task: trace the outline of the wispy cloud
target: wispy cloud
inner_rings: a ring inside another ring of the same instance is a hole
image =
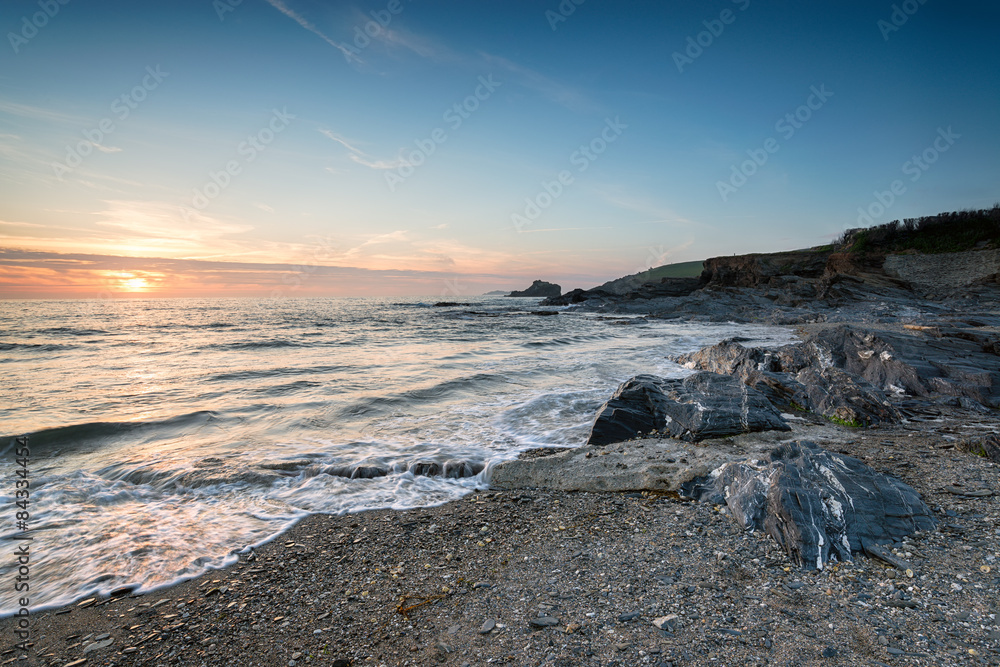
[[[342,145],[355,154],[364,155],[364,152],[354,146],[342,137],[327,129],[320,129],[319,132],[328,138]]]
[[[430,38],[400,29],[382,30],[376,37],[387,46],[404,48],[423,58],[440,63],[447,62],[460,62],[464,59],[457,53],[446,46]]]
[[[0,100],[0,113],[4,113],[33,119],[64,123],[82,123],[85,119],[67,114],[38,107]]]
[[[267,204],[260,202],[252,202],[253,206],[263,211],[270,213],[274,213],[275,209]]]
[[[290,8],[281,0],[267,0],[268,4],[295,21],[301,26],[319,37],[327,43],[340,51],[349,61],[356,60],[361,60],[348,47],[333,40],[323,33],[311,23],[299,14]]]
[[[586,227],[564,228],[554,228],[532,229],[525,229],[521,230],[521,233],[531,233],[554,232],[579,231],[590,231],[616,229],[615,227],[609,226],[604,226],[602,227]]]
[[[350,142],[339,135],[327,129],[320,129],[319,132],[331,140],[340,144],[349,150],[349,158],[356,163],[375,170],[393,170],[410,163],[401,156],[395,158],[386,160],[374,158],[355,146]],[[336,174],[341,172],[327,166],[326,170],[332,173]]]
[[[393,170],[410,163],[401,156],[390,160],[378,160],[362,155],[351,154],[350,157],[354,162],[373,169],[380,170]]]
[[[186,247],[199,250],[211,242],[215,242],[227,236],[253,230],[251,226],[225,222],[196,211],[185,214],[177,206],[164,202],[113,200],[106,202],[106,209],[95,215],[100,219],[95,223],[100,227],[110,227],[123,236],[123,240],[130,239],[133,244],[178,249]]]
[[[502,57],[480,51],[479,55],[486,65],[501,68],[509,75],[513,77],[514,82],[537,93],[555,103],[577,112],[589,112],[597,109],[597,105],[576,89],[533,70]]]

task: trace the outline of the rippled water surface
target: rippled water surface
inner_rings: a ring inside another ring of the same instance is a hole
[[[486,486],[490,465],[533,446],[578,446],[586,440],[595,411],[620,382],[637,373],[686,374],[666,357],[735,335],[750,336],[763,343],[787,340],[787,332],[739,325],[683,324],[569,313],[540,317],[534,300],[482,297],[467,306],[436,307],[418,300],[349,299],[82,301],[0,302],[0,435],[0,468],[5,497],[13,496],[15,469],[12,436],[31,434],[32,605],[37,609],[130,584],[148,590],[232,561],[235,552],[274,537],[305,515],[438,504]],[[14,610],[13,587],[0,588],[0,615]],[[2,525],[5,541],[16,533],[11,505]],[[12,559],[1,560],[0,579],[12,581]]]

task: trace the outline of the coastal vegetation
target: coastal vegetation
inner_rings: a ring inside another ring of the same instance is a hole
[[[848,253],[862,253],[871,252],[894,253],[909,251],[932,254],[1000,247],[1000,203],[988,209],[971,209],[894,221],[873,227],[847,230],[836,244]]]

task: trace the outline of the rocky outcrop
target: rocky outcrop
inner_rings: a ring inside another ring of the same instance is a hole
[[[513,291],[506,296],[513,297],[559,297],[561,294],[561,286],[540,280],[535,280],[530,287],[522,291]]]
[[[820,335],[802,344],[790,345],[771,350],[743,347],[738,341],[728,340],[694,353],[678,357],[677,361],[690,368],[732,375],[760,392],[776,405],[787,410],[810,411],[849,425],[867,425],[884,422],[899,422],[900,415],[882,391],[859,375],[844,370],[843,343],[838,347]]]
[[[917,531],[934,529],[935,522],[931,511],[911,487],[899,480],[873,470],[855,458],[826,451],[810,441],[785,443],[760,460],[727,463],[706,478],[689,484],[684,491],[692,497],[727,506],[737,524],[746,530],[763,530],[782,546],[792,561],[806,569],[822,569],[828,562],[852,560],[852,553],[874,550],[878,545],[893,542]]]
[[[705,261],[701,281],[711,287],[753,287],[769,284],[773,279],[788,276],[817,279],[825,274],[827,261],[831,253],[829,250],[805,250],[801,251],[779,253],[740,255],[729,257],[717,257]]]
[[[956,447],[959,451],[963,451],[978,456],[1000,463],[1000,437],[996,434],[992,434],[980,439],[964,440],[957,443]]]
[[[718,448],[696,446],[679,440],[659,439],[645,439],[614,446],[587,446],[552,452],[548,456],[502,462],[490,470],[490,486],[497,489],[536,488],[554,489],[563,491],[618,492],[651,490],[660,491],[676,491],[692,479],[708,475],[712,470],[733,458],[733,454]]]
[[[986,249],[982,250],[954,253],[925,254],[909,253],[892,254],[886,257],[884,265],[886,273],[917,285],[955,288],[965,286],[1000,273],[1000,250]]]
[[[600,409],[591,430],[588,445],[600,445],[622,441],[656,432],[689,441],[693,441],[767,430],[789,430],[787,423],[763,395],[733,377],[702,371],[683,379],[669,379],[648,375],[637,376],[620,385],[616,392]]]
[[[689,368],[733,375],[758,390],[778,406],[813,411],[826,417],[857,425],[899,421],[901,414],[890,398],[904,402],[908,399],[949,400],[964,408],[992,409],[1000,406],[1000,360],[992,351],[996,346],[994,337],[977,333],[966,328],[914,327],[914,334],[871,330],[848,326],[836,326],[811,334],[804,342],[773,349],[747,349],[732,339],[676,359]]]

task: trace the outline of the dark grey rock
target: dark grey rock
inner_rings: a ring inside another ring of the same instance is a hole
[[[810,409],[828,418],[851,425],[864,426],[880,423],[896,423],[900,421],[900,414],[881,391],[857,376],[835,367],[819,368],[813,366],[801,371],[795,376],[795,380],[804,387],[809,398],[808,405]]]
[[[506,296],[513,297],[548,297],[555,298],[561,296],[561,286],[541,280],[535,280],[530,287],[522,291],[513,291]]]
[[[559,619],[549,616],[539,616],[530,620],[529,623],[532,627],[541,628],[553,627],[559,625]]]
[[[732,377],[702,371],[683,379],[669,379],[648,375],[637,376],[622,384],[600,410],[593,426],[588,445],[602,445],[621,441],[660,430],[675,438],[692,441],[767,430],[790,430],[787,424],[763,395]]]
[[[899,480],[873,470],[857,459],[828,452],[811,442],[803,441],[784,444],[759,461],[727,463],[704,480],[689,485],[685,490],[689,496],[728,506],[737,523],[744,529],[761,529],[770,534],[798,566],[809,569],[820,569],[830,561],[852,560],[852,553],[862,552],[866,545],[886,544],[921,530],[930,530],[936,525],[931,511],[912,488]]]
[[[991,434],[983,438],[972,440],[967,440],[959,442],[956,446],[960,451],[964,451],[974,455],[990,459],[995,462],[1000,463],[1000,437],[995,434]]]

